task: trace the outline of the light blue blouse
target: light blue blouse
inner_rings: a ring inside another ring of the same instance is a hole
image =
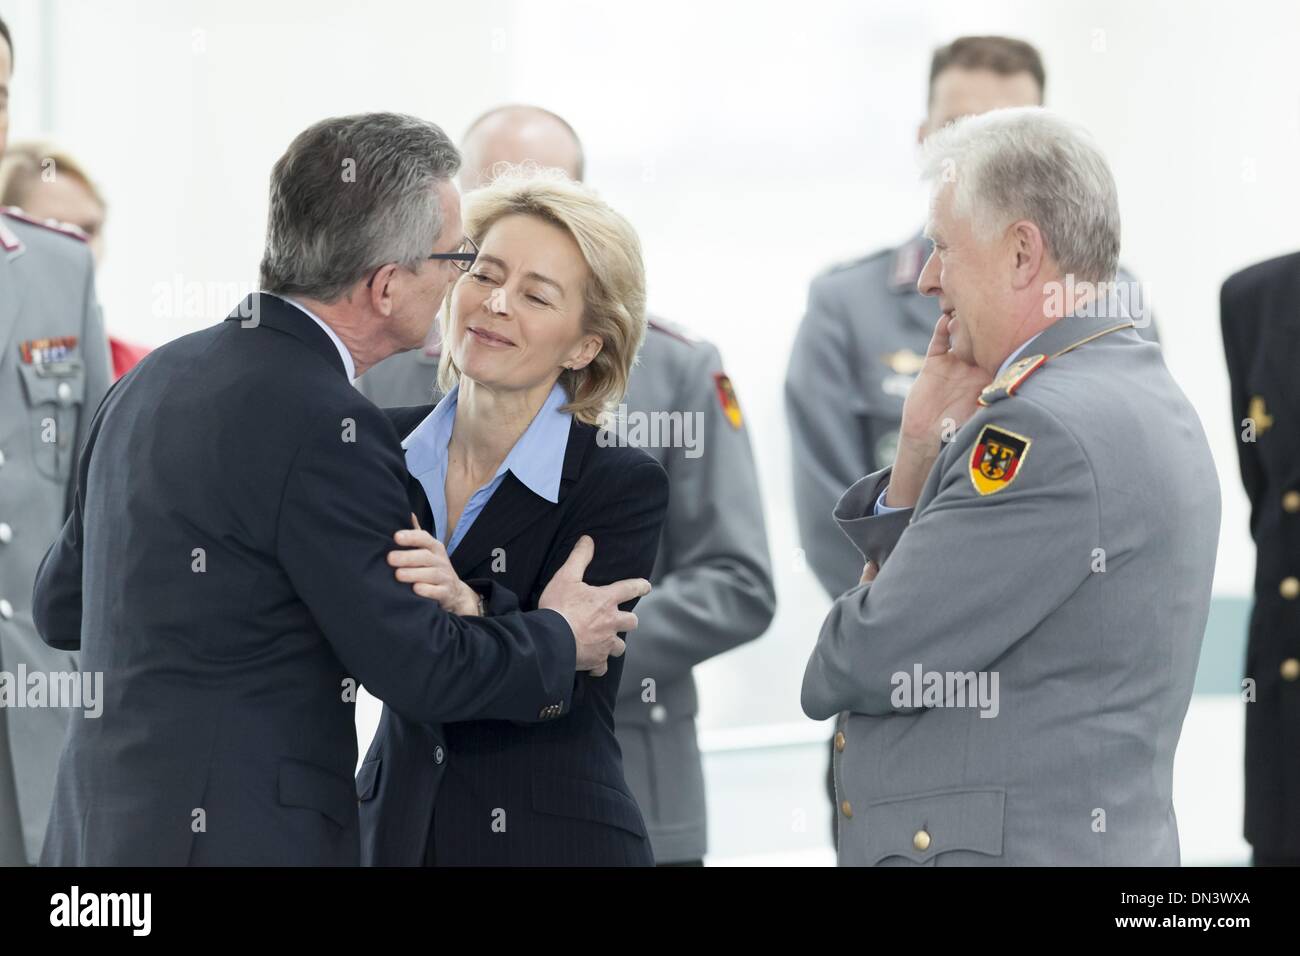
[[[450,538],[447,534],[448,519],[445,492],[449,449],[458,398],[458,386],[447,393],[433,410],[402,442],[409,472],[420,481],[430,504],[438,536],[450,555],[465,536],[509,471],[533,492],[553,503],[557,502],[572,418],[572,414],[560,410],[568,398],[557,381],[542,407],[501,464],[492,479],[471,495]]]

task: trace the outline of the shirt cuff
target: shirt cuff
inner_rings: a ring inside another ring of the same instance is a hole
[[[873,509],[873,515],[878,516],[906,510],[906,508],[887,506],[884,502],[887,494],[888,486],[879,494]]]

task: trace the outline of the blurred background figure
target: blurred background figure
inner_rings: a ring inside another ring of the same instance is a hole
[[[833,521],[832,512],[838,499],[854,481],[893,463],[904,399],[916,378],[937,318],[937,305],[919,292],[916,284],[931,247],[919,228],[907,242],[834,267],[813,280],[788,367],[785,388],[799,538],[809,565],[829,597],[834,598],[858,583],[863,559]],[[927,114],[916,132],[918,145],[933,132],[962,117],[1005,107],[1043,105],[1046,74],[1040,53],[1027,42],[1003,36],[967,36],[936,49],[931,60]],[[1135,315],[1142,336],[1155,340],[1154,325]],[[827,790],[833,803],[833,786],[828,769]],[[1121,269],[1120,281],[1133,281]]]
[[[10,145],[0,162],[0,206],[17,207],[34,220],[52,220],[77,227],[85,234],[97,266],[102,263],[104,254],[103,227],[106,219],[107,205],[100,191],[83,167],[71,156],[51,144],[33,141]],[[110,335],[109,339],[114,381],[131,369],[150,350]]]
[[[1253,606],[1249,624],[1245,674],[1247,679],[1245,758],[1245,837],[1252,847],[1255,865],[1300,865],[1300,382],[1300,252],[1259,263],[1231,276],[1221,288],[1221,321],[1241,475],[1250,503],[1250,531],[1257,548]]]
[[[657,864],[699,865],[707,850],[704,777],[696,730],[698,702],[692,667],[763,634],[775,611],[775,596],[758,479],[741,409],[716,347],[653,315],[614,433],[643,448],[664,466],[670,480],[668,515],[652,581],[655,589],[636,607],[640,626],[628,644],[615,718],[627,782],[643,812]],[[583,146],[571,126],[559,116],[535,106],[512,105],[492,110],[473,121],[464,138],[461,188],[466,193],[491,180],[494,169],[528,163],[561,169],[577,181],[584,176]],[[393,356],[360,378],[358,388],[380,406],[427,404],[433,394],[440,345],[431,339],[424,349]],[[666,431],[654,428],[655,421],[674,423]]]
[[[22,674],[75,672],[77,656],[48,648],[39,637],[32,622],[32,593],[37,568],[68,514],[76,455],[91,417],[109,385],[107,347],[95,294],[93,258],[80,232],[40,222],[6,209],[0,216],[0,428],[0,666],[20,695],[28,690]],[[0,706],[0,865],[36,864],[51,805],[56,767],[68,721],[67,710],[46,706]],[[6,147],[14,49],[8,27],[0,20],[0,157]]]

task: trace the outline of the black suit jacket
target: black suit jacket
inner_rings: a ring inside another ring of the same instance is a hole
[[[43,864],[358,864],[359,828],[353,778],[355,764],[354,683],[426,721],[493,717],[527,721],[554,704],[565,710],[574,686],[575,647],[569,626],[553,610],[462,621],[398,583],[386,561],[396,530],[410,525],[404,456],[389,418],[352,387],[331,339],[305,313],[276,297],[259,294],[223,323],[159,347],[113,388],[96,414],[80,461],[75,508],[37,575],[34,598],[35,623],[49,645],[82,651],[83,670],[104,672],[102,718],[74,717],[61,759]]]
[[[1245,674],[1255,682],[1256,699],[1246,708],[1245,776],[1245,837],[1264,858],[1300,859],[1300,681],[1295,678],[1295,660],[1300,658],[1300,599],[1284,593],[1282,581],[1300,576],[1300,365],[1300,257],[1299,253],[1259,263],[1228,278],[1221,291],[1221,318],[1241,474],[1251,505],[1250,527],[1257,546],[1255,601],[1251,616]],[[1242,441],[1243,420],[1255,420],[1255,441]]]
[[[616,658],[605,676],[578,675],[571,713],[556,722],[526,725],[501,719],[430,726],[395,703],[385,707],[377,733],[358,775],[363,837],[363,863],[374,865],[649,865],[654,861],[641,813],[625,781],[614,725],[614,709],[624,660]],[[510,609],[514,594],[526,609],[535,607],[542,591],[583,533],[593,536],[596,552],[584,580],[598,585],[633,577],[651,577],[667,503],[668,479],[661,466],[638,448],[601,446],[596,428],[574,420],[567,445],[558,504],[544,500],[509,472],[450,558],[461,579],[495,585],[489,615]],[[433,409],[429,407],[389,410],[398,431],[405,436]],[[411,477],[412,495],[424,499],[420,483]],[[422,504],[424,527],[433,526],[426,502]]]

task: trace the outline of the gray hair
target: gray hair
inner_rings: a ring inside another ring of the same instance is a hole
[[[370,113],[322,120],[300,133],[273,167],[265,248],[260,270],[260,284],[267,292],[299,295],[333,303],[370,271],[390,262],[414,269],[431,254],[444,222],[436,186],[456,176],[461,160],[455,145],[437,125],[411,116],[389,113]]]
[[[977,232],[989,238],[1019,219],[1034,222],[1062,273],[1093,282],[1111,281],[1116,273],[1120,246],[1120,217],[1115,183],[1105,158],[1084,128],[1038,106],[997,110],[961,119],[931,135],[924,144],[922,162],[923,178],[937,188],[947,181],[954,183],[954,208],[971,220]]]

